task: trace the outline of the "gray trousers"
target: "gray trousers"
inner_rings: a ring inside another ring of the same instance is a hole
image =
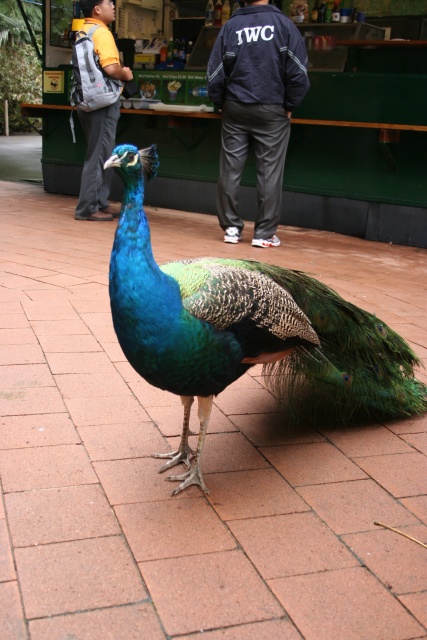
[[[87,112],[77,109],[77,113],[84,132],[87,144],[87,150],[83,168],[80,188],[79,199],[76,209],[76,214],[80,216],[89,216],[98,210],[107,207],[113,174],[111,170],[104,171],[103,165],[111,155],[115,145],[117,123],[120,116],[120,99],[112,105],[95,111]]]
[[[236,227],[242,231],[244,224],[237,212],[239,187],[250,144],[252,144],[255,152],[257,193],[257,213],[255,222],[254,239],[270,239],[275,233],[280,220],[282,204],[282,188],[284,165],[290,133],[290,120],[286,115],[282,105],[246,104],[227,100],[222,110],[221,148],[220,159],[220,172],[217,196],[217,209],[220,226],[224,230],[228,227]]]

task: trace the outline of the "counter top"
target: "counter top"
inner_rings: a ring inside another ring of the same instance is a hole
[[[388,48],[397,47],[427,47],[427,40],[336,40],[336,45],[339,46],[367,47],[390,47]]]
[[[139,109],[129,108],[131,109],[120,108],[121,113],[136,115],[166,116],[200,118],[220,119],[221,118],[220,114],[211,112],[191,111],[184,111],[178,110],[174,111],[169,108],[163,111],[159,109]],[[71,111],[72,107],[68,105],[38,104],[22,103],[21,106],[21,115],[28,117],[43,117],[50,111]]]
[[[427,132],[427,125],[419,125],[353,121],[300,118],[292,118],[292,124],[358,128],[363,128],[387,130],[418,131]],[[146,109],[137,110],[133,109],[121,109],[121,113],[132,115],[161,116],[166,116],[172,118],[221,119],[221,113],[203,112],[191,112],[173,111],[169,110],[165,111]],[[26,117],[41,117],[46,116],[49,112],[60,111],[71,111],[71,105],[65,105],[39,104],[21,103],[21,114]]]

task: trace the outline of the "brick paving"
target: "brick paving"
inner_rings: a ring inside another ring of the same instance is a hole
[[[172,499],[172,485],[157,473],[160,463],[149,455],[175,445],[181,429],[180,399],[149,386],[135,374],[123,356],[112,327],[108,296],[108,267],[115,222],[92,225],[74,221],[75,198],[45,194],[40,185],[2,182],[0,188],[0,470],[2,497],[0,504],[0,639],[5,640],[163,640],[167,638],[221,640],[398,640],[427,639],[427,551],[415,542],[373,524],[376,519],[427,543],[427,416],[346,428],[288,428],[286,413],[265,388],[257,367],[216,398],[205,450],[204,469],[211,496],[205,497],[196,486]],[[155,256],[159,262],[193,256],[211,255],[255,258],[307,271],[362,307],[376,314],[402,334],[427,365],[427,261],[426,250],[374,243],[325,232],[292,228],[278,229],[283,245],[275,250],[254,249],[249,244],[251,224],[245,228],[245,241],[238,246],[224,245],[215,217],[148,208]]]

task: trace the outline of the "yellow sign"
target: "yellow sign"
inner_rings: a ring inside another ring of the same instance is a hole
[[[135,54],[134,57],[134,62],[137,63],[147,64],[156,62],[156,54],[151,54],[145,53],[147,54],[143,54],[139,53],[141,54]]]
[[[64,71],[43,71],[43,93],[63,93],[64,89]]]

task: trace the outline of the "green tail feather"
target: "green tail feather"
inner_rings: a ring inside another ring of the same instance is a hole
[[[398,365],[382,367],[380,376],[376,367],[364,366],[362,353],[355,356],[345,371],[333,365],[325,356],[325,349],[310,352],[297,349],[290,356],[279,362],[265,366],[263,372],[268,386],[277,398],[285,401],[294,415],[303,416],[311,422],[325,419],[349,423],[350,419],[365,417],[371,419],[401,417],[422,413],[427,410],[427,388],[415,378],[405,375]]]
[[[420,361],[404,339],[373,315],[344,300],[330,288],[302,273],[263,264],[261,270],[287,289],[310,320],[320,339],[321,347],[309,351],[298,349],[281,362],[264,366],[264,372],[269,388],[280,398],[284,398],[298,413],[309,408],[312,417],[321,412],[340,421],[348,421],[353,417],[363,415],[370,418],[402,417],[427,411],[427,386],[414,378],[414,366],[420,366]]]

